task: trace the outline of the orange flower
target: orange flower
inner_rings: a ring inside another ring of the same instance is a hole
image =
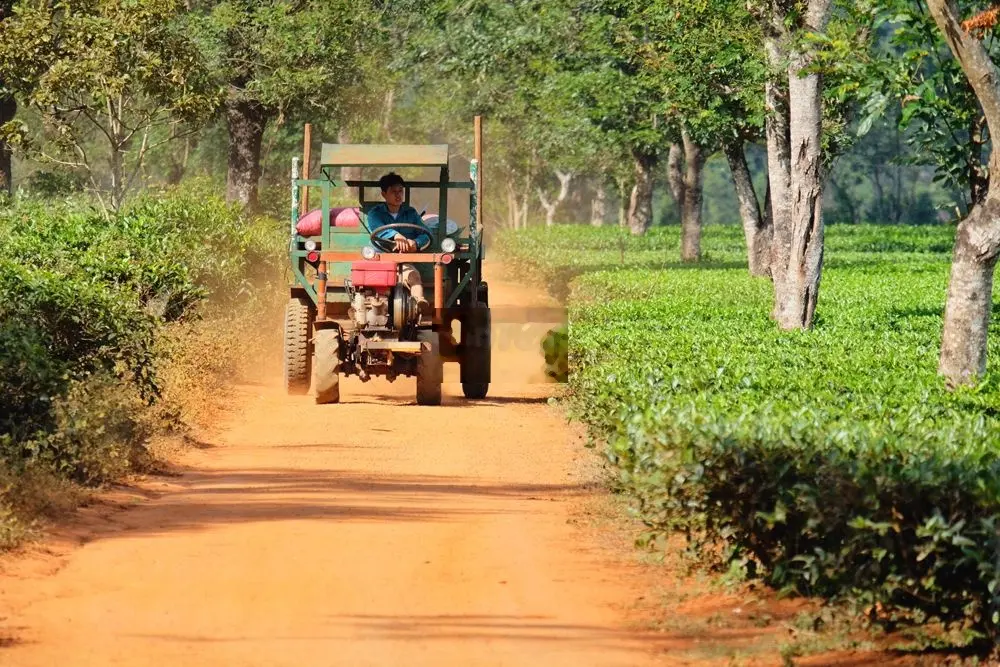
[[[982,38],[987,31],[995,27],[1000,19],[1000,7],[993,7],[974,16],[968,19],[962,23],[963,29],[967,32],[978,38]]]

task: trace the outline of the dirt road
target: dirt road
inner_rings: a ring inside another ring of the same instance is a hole
[[[183,476],[157,482],[157,497],[101,518],[103,528],[85,532],[82,546],[5,567],[0,580],[0,664],[9,666],[214,665],[238,666],[381,665],[639,665],[651,662],[651,643],[626,628],[627,609],[636,596],[623,573],[574,524],[581,502],[595,494],[593,466],[584,465],[589,456],[557,410],[546,404],[554,386],[542,384],[536,343],[541,327],[525,332],[515,323],[495,333],[494,382],[489,400],[473,404],[461,399],[458,384],[446,385],[445,404],[439,408],[414,406],[412,381],[345,381],[342,405],[316,407],[310,398],[287,398],[275,380],[239,388],[234,412],[201,447],[182,455]],[[491,281],[491,306],[544,304],[537,292]]]

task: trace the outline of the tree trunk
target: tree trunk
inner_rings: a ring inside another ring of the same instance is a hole
[[[596,184],[594,196],[591,202],[591,226],[603,226],[607,215],[607,193],[604,181],[601,180]]]
[[[790,225],[791,152],[790,145],[787,90],[784,83],[769,79],[765,85],[765,101],[767,113],[765,123],[765,132],[767,148],[767,166],[770,197],[770,213],[772,225],[772,241],[770,257],[771,276],[775,291],[775,306],[771,316],[777,315],[777,295],[783,288],[790,247],[791,230]],[[769,64],[775,72],[783,67],[785,56],[782,41],[786,37],[776,30],[765,38],[765,50]]]
[[[0,191],[10,194],[13,190],[12,169],[12,150],[8,143],[4,141],[0,141]],[[12,120],[16,114],[17,106],[16,99],[12,96],[8,96],[0,99],[0,126]]]
[[[769,220],[763,215],[754,187],[746,159],[744,143],[741,139],[726,143],[723,147],[732,175],[746,241],[749,271],[751,275],[761,277],[770,276],[770,258],[772,231]]]
[[[628,216],[628,225],[632,235],[644,235],[652,223],[653,170],[656,164],[655,156],[635,153],[634,158],[634,169],[636,182],[631,194]]]
[[[538,188],[537,192],[540,202],[546,213],[545,223],[546,227],[550,227],[554,224],[556,212],[561,204],[567,197],[569,193],[569,187],[573,177],[572,172],[563,172],[558,170],[555,172],[560,184],[560,188],[556,198],[550,201],[542,188]]]
[[[802,76],[801,72],[811,63],[805,54],[795,54],[789,67],[789,109],[791,148],[793,158],[791,174],[791,236],[787,264],[776,267],[784,275],[776,292],[776,319],[782,329],[806,329],[812,326],[818,295],[822,264],[824,232],[822,214],[821,91],[821,77],[817,74]]]
[[[623,178],[618,180],[619,201],[618,220],[618,224],[619,228],[625,228],[628,223],[628,216],[631,192],[630,194],[628,190],[628,180]]]
[[[544,192],[540,187],[537,191],[539,201],[545,211],[545,223],[546,227],[551,227],[554,223],[554,218],[557,206],[554,201],[549,201]]]
[[[185,136],[183,142],[177,141],[176,129],[172,127],[171,132],[170,165],[166,180],[167,184],[171,186],[176,186],[180,184],[186,172],[190,159],[191,154],[197,147],[201,135],[197,133]]]
[[[4,141],[0,141],[0,191],[12,193],[13,189],[12,168],[12,151],[10,145]],[[17,111],[17,103],[15,98],[11,95],[0,98],[0,125],[12,121]],[[0,21],[9,17],[15,4],[15,0],[0,0]]]
[[[991,312],[993,276],[1000,244],[1000,201],[992,198],[982,205],[976,206],[967,218],[960,223],[955,245],[944,318],[944,325],[938,371],[953,385],[972,383],[986,371],[987,335]]]
[[[676,143],[672,143],[668,152],[667,179],[671,194],[676,206],[677,214],[679,220],[683,220],[685,190],[684,183],[684,150],[680,144]]]
[[[385,95],[384,102],[384,107],[382,125],[382,130],[387,140],[391,142],[392,140],[391,129],[391,123],[395,100],[395,92],[394,88],[389,88]]]
[[[764,225],[772,229],[772,236],[773,234],[773,222],[774,218],[773,214],[772,193],[769,180],[766,187],[764,205]]]
[[[903,205],[902,201],[903,193],[903,182],[901,165],[897,164],[893,165],[894,199],[891,215],[892,222],[896,224],[900,223],[901,219]],[[900,138],[901,133],[897,121],[892,124],[893,130],[893,155],[902,155],[902,150]]]
[[[110,202],[111,210],[117,213],[121,209],[125,194],[125,162],[128,145],[127,131],[122,120],[122,111],[124,104],[124,98],[120,95],[114,100],[108,103],[109,108],[107,134],[110,149],[108,159],[110,182]],[[117,110],[118,114],[111,111]]]
[[[987,335],[992,303],[992,279],[1000,245],[1000,190],[992,178],[982,204],[973,205],[968,215],[958,226],[945,310],[939,371],[953,385],[972,383],[986,371]],[[982,108],[990,136],[996,136],[1000,129],[1000,73],[983,44],[963,29],[953,0],[928,0],[928,8],[945,40],[958,61]],[[989,174],[995,174],[1000,167],[997,151],[992,147],[989,161]]]
[[[881,180],[881,171],[887,166],[883,164],[873,164],[872,177],[872,181],[876,205],[875,219],[879,221],[884,221],[883,213],[886,209],[884,190]]]
[[[225,109],[229,135],[228,168],[226,197],[228,202],[237,202],[250,211],[258,208],[258,188],[261,171],[260,161],[262,140],[269,115],[263,106],[255,102],[242,100],[228,100]]]
[[[985,127],[985,117],[977,114],[973,118],[970,124],[969,137],[970,154],[969,165],[970,207],[980,203],[984,200],[989,186],[989,176],[985,172],[982,154],[986,140],[983,131]]]
[[[821,80],[818,74],[800,75],[811,64],[812,54],[801,45],[790,51],[798,31],[823,32],[829,16],[831,0],[808,0],[804,13],[797,16],[790,32],[789,20],[793,18],[785,9],[772,10],[764,23],[766,55],[773,71],[784,71],[787,76],[767,81],[765,88],[765,100],[768,113],[765,129],[768,146],[768,167],[773,222],[771,270],[775,296],[773,316],[782,329],[801,329],[811,327],[816,307],[823,255],[821,122]]]
[[[361,167],[341,167],[341,181],[361,180]],[[341,126],[338,130],[337,141],[341,144],[350,144],[352,141],[348,127]]]
[[[686,131],[682,131],[685,162],[685,173],[683,185],[682,228],[681,258],[682,262],[695,262],[701,259],[700,245],[702,228],[703,178],[705,157],[702,148],[692,140]]]
[[[111,210],[117,213],[121,208],[124,201],[125,191],[124,176],[125,168],[125,150],[121,143],[119,138],[115,136],[113,141],[119,145],[112,145],[109,157],[109,174],[111,181],[110,202]]]
[[[528,227],[528,220],[531,188],[532,184],[532,174],[530,169],[525,175],[524,187],[521,193],[521,198],[519,214],[519,218],[522,230]]]
[[[169,186],[176,186],[180,184],[184,176],[186,160],[184,154],[189,140],[185,140],[185,149],[181,150],[174,146],[171,147],[169,168],[166,177],[166,184]]]
[[[515,230],[527,227],[527,195],[522,195],[512,178],[506,182],[506,188],[508,216],[508,226]]]
[[[509,179],[506,183],[507,206],[508,218],[508,227],[515,230],[518,229],[518,213],[517,192],[513,183]]]

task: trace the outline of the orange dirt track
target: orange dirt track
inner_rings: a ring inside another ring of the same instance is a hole
[[[144,487],[155,491],[126,511],[85,509],[61,547],[57,538],[5,562],[0,577],[0,665],[18,667],[144,665],[306,666],[317,665],[652,665],[656,643],[646,634],[627,629],[629,609],[640,593],[627,566],[596,544],[594,531],[578,525],[580,508],[600,492],[592,459],[559,411],[546,404],[555,386],[543,383],[537,344],[546,327],[497,323],[495,336],[494,381],[489,398],[476,404],[462,399],[459,385],[448,383],[443,407],[416,407],[413,380],[344,381],[341,405],[316,406],[310,397],[285,397],[276,380],[236,388],[236,408],[203,444],[180,455],[181,477],[151,479]],[[491,306],[546,304],[537,292],[491,280]],[[446,380],[456,380],[457,367],[448,364]]]

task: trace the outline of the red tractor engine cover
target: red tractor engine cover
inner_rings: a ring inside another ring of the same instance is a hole
[[[357,261],[352,263],[351,272],[351,283],[355,288],[360,287],[384,288],[396,286],[397,281],[396,264],[391,262],[367,261]]]

